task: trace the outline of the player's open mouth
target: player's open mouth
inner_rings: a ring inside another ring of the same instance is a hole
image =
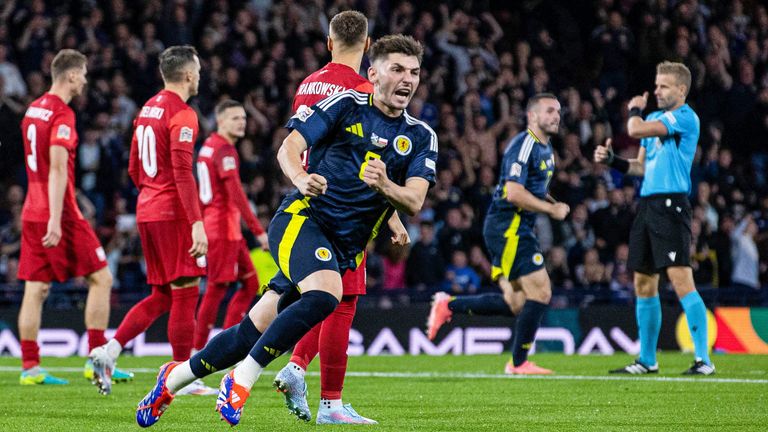
[[[395,95],[400,96],[406,98],[410,96],[412,90],[403,88],[404,89],[399,89],[395,91]]]

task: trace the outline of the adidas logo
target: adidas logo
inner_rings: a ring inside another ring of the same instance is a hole
[[[280,356],[282,353],[282,351],[273,348],[267,347],[265,346],[264,348],[268,353],[276,358]]]
[[[217,370],[217,369],[205,361],[201,359],[200,361],[204,368],[211,372],[216,372]]]
[[[234,391],[232,391],[232,394],[231,399],[232,403],[236,403],[240,401],[241,399],[238,394]]]
[[[364,137],[362,126],[363,125],[359,122],[345,128],[346,131],[351,133],[360,137]]]
[[[676,252],[670,252],[667,254],[671,261],[674,262],[676,257]]]

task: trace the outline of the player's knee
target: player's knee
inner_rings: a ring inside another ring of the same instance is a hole
[[[111,272],[107,267],[104,270],[96,272],[90,276],[90,284],[91,289],[98,289],[105,290],[109,291],[113,285],[114,279]]]
[[[39,283],[41,284],[31,284],[25,289],[29,290],[33,299],[40,303],[44,302],[47,298],[49,294],[50,290],[50,284],[45,284]]]

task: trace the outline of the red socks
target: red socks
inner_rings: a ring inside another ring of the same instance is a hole
[[[321,362],[321,399],[341,399],[341,395],[347,366],[347,351],[349,340],[349,334],[356,309],[358,296],[345,296],[330,316],[307,333],[295,347],[290,361],[305,369],[319,351]]]
[[[36,341],[32,340],[21,340],[22,364],[22,369],[28,369],[40,365],[39,347]]]
[[[209,334],[216,320],[217,314],[220,304],[228,289],[228,283],[211,283],[207,286],[198,310],[196,318],[196,324],[194,332],[194,348],[199,351],[204,347],[208,340]]]
[[[153,286],[151,295],[142,300],[129,310],[118,328],[114,337],[123,347],[130,341],[143,332],[159,317],[170,310],[171,304],[170,285],[164,285],[162,286]]]
[[[249,310],[254,298],[257,296],[259,289],[259,280],[255,271],[251,276],[241,281],[242,285],[230,300],[227,310],[225,320],[223,325],[223,329],[229,328],[241,322],[245,315]]]
[[[107,343],[107,341],[104,335],[104,329],[87,329],[89,352],[93,349],[97,347],[101,346]]]
[[[195,328],[195,309],[199,295],[198,286],[192,286],[178,289],[171,289],[171,295],[172,299],[168,324],[168,336],[173,352],[173,361],[184,361],[189,359],[193,345],[193,340]]]
[[[356,309],[358,296],[344,297],[333,313],[323,322],[320,335],[319,352],[321,360],[321,398],[330,400],[341,399],[341,395],[347,366],[347,351],[349,340],[349,335]]]

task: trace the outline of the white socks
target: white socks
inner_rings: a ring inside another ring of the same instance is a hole
[[[320,404],[320,409],[322,410],[333,409],[339,408],[343,406],[342,399],[335,399],[331,400],[327,399],[321,399]]]
[[[237,384],[242,386],[249,390],[257,380],[264,369],[249,355],[233,370],[234,379]]]
[[[170,392],[173,394],[198,378],[193,373],[191,369],[189,360],[178,365],[172,369],[167,378],[166,385]]]
[[[111,339],[107,343],[105,348],[108,354],[112,359],[116,360],[119,356],[123,348],[117,340]]]

